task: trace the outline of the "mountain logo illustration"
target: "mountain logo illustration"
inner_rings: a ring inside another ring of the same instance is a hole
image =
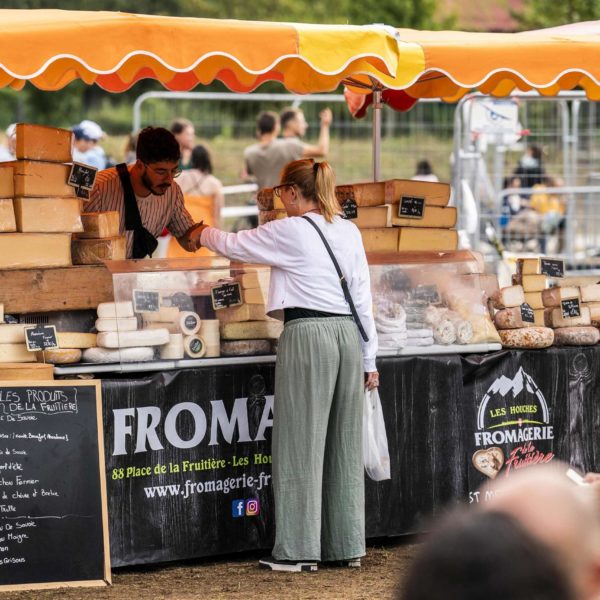
[[[502,423],[495,422],[493,428],[512,425],[521,425],[525,423],[538,424],[549,424],[549,411],[547,403],[543,394],[531,376],[520,367],[513,379],[507,377],[503,375],[497,378],[491,385],[484,396],[480,404],[477,416],[477,427],[480,431],[486,428],[486,419],[489,415],[490,405],[502,403],[503,408],[497,408],[495,416],[507,417]],[[512,407],[507,411],[505,407],[512,399],[522,406]],[[527,413],[535,413],[535,421],[527,417]],[[524,412],[526,417],[520,416]]]

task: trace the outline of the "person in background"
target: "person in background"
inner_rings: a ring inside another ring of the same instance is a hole
[[[335,175],[328,163],[299,160],[287,164],[281,174],[281,183],[273,189],[285,206],[288,217],[237,233],[227,233],[213,227],[202,227],[201,245],[237,261],[263,263],[271,266],[267,313],[286,322],[278,346],[275,380],[272,452],[276,534],[272,557],[258,561],[260,566],[276,571],[296,572],[317,569],[317,561],[335,561],[345,567],[359,567],[365,548],[364,468],[362,458],[362,421],[364,387],[374,389],[380,383],[375,364],[377,337],[373,316],[368,264],[359,230],[354,224],[342,218],[335,194]],[[313,225],[326,237],[343,273],[367,339],[362,341],[331,258]]]
[[[515,518],[500,512],[482,512],[471,508],[461,507],[448,512],[419,549],[404,582],[403,593],[398,593],[397,598],[404,600],[577,600],[564,568],[551,549],[536,539]]]
[[[98,144],[99,140],[103,138],[105,134],[98,124],[89,120],[84,120],[80,123],[72,128],[74,135],[73,161],[81,163],[95,168],[99,170],[106,168],[107,164],[107,158],[105,152]]]
[[[256,121],[256,135],[259,141],[244,149],[245,176],[254,178],[259,189],[271,188],[277,185],[282,168],[288,163],[302,157],[302,143],[296,144],[277,138],[280,130],[279,116],[273,112],[267,111],[259,114]]]
[[[173,135],[167,129],[148,127],[140,131],[136,151],[137,161],[131,166],[121,165],[101,171],[97,176],[95,185],[90,195],[90,200],[86,205],[86,212],[115,211],[120,212],[120,235],[125,234],[127,239],[127,258],[143,258],[151,254],[156,248],[157,242],[156,238],[166,227],[177,240],[181,247],[192,253],[200,246],[198,227],[184,205],[182,191],[174,180],[180,173],[179,167],[180,151],[179,146]],[[126,214],[134,214],[139,211],[141,227],[126,228]],[[133,198],[127,194],[125,187],[129,187],[130,183]],[[119,173],[120,169],[123,174],[123,179]],[[135,204],[129,204],[130,198]]]
[[[210,199],[210,206],[207,206],[205,212],[207,217],[200,218],[191,211],[196,220],[203,220],[207,223],[219,227],[221,226],[221,212],[224,202],[223,187],[221,181],[214,176],[212,163],[209,152],[205,146],[198,145],[193,148],[191,156],[191,168],[183,172],[177,181],[185,196],[198,196]],[[187,210],[191,210],[189,206]]]
[[[542,158],[542,149],[534,143],[527,147],[526,151],[520,159],[517,166],[514,171],[513,175],[520,177],[523,188],[532,188],[536,185],[544,183],[545,173]],[[526,194],[527,197],[532,193],[528,191]]]
[[[437,182],[439,181],[438,177],[434,174],[430,163],[427,159],[423,159],[418,162],[416,168],[415,174],[410,178],[413,180],[433,182]]]
[[[131,164],[135,163],[136,159],[136,151],[137,139],[140,132],[133,132],[128,135],[125,144],[123,155],[124,155],[124,162],[127,164]]]
[[[183,171],[191,168],[191,156],[195,141],[195,128],[193,124],[190,120],[183,118],[177,118],[171,123],[170,130],[179,144],[181,153],[180,167]]]
[[[318,141],[316,145],[307,144],[301,141],[309,127],[302,110],[298,108],[291,107],[283,110],[280,114],[281,134],[283,139],[296,146],[298,154],[298,158],[316,158],[325,157],[329,154],[330,136],[330,127],[333,119],[331,109],[327,108],[323,109],[319,114],[320,120],[320,128]]]
[[[0,146],[0,162],[10,161],[15,160],[16,138],[16,124],[14,123],[8,126],[5,132],[5,138]]]

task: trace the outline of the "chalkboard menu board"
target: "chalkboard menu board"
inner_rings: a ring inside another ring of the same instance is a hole
[[[241,287],[238,281],[232,283],[225,283],[211,288],[212,305],[214,310],[242,305],[242,300]]]
[[[418,219],[423,218],[425,207],[425,198],[409,196],[402,196],[400,202],[398,215],[399,217],[418,218]]]
[[[63,585],[104,585],[110,582],[107,507],[101,409],[101,390],[99,382],[50,381],[46,382],[0,382],[0,591],[55,587]]]

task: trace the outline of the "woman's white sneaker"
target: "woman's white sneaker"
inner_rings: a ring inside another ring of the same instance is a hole
[[[289,572],[314,572],[318,570],[318,566],[316,561],[297,561],[279,560],[272,557],[259,560],[259,567],[270,569],[274,571]]]

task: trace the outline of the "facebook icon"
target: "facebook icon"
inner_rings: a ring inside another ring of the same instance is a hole
[[[237,499],[232,501],[232,517],[237,518],[245,516],[245,503],[244,499]]]

